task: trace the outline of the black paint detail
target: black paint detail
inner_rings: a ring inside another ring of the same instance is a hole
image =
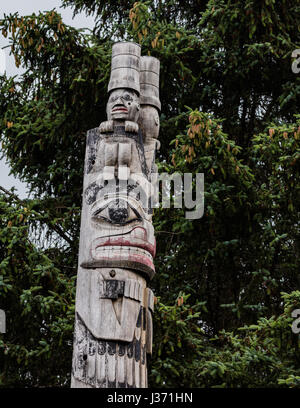
[[[101,381],[97,379],[97,384],[98,388],[106,388],[106,380],[101,380]]]
[[[129,184],[128,182],[127,189],[127,193],[130,194],[131,192],[132,191],[136,189],[137,187],[138,189],[139,183],[130,182]]]
[[[147,312],[146,308],[143,307],[143,330],[146,330],[146,312]]]
[[[91,342],[90,340],[89,345],[89,355],[91,356],[95,355],[96,351],[96,344],[95,342]]]
[[[130,342],[127,347],[127,355],[129,359],[133,357],[133,342]]]
[[[141,355],[141,340],[139,339],[140,340],[135,339],[135,358],[136,362],[140,361]]]
[[[123,223],[128,219],[129,213],[127,208],[119,206],[119,203],[115,204],[114,202],[114,204],[110,204],[108,207],[109,219],[115,223]]]
[[[103,187],[94,182],[87,187],[84,193],[84,196],[87,204],[89,205],[93,204],[96,200],[98,192],[103,188]]]
[[[104,341],[99,341],[98,346],[98,354],[100,355],[104,355],[106,352],[106,342]]]
[[[116,299],[124,295],[125,281],[122,281],[113,279],[111,280],[106,280],[103,282],[104,286],[103,290],[103,294],[101,294],[101,298],[110,299]]]
[[[148,202],[148,214],[149,214],[153,215],[154,213],[154,211],[152,207],[151,197],[149,197]]]
[[[118,388],[126,388],[126,383],[122,383],[118,382]]]
[[[142,354],[141,363],[144,365],[146,361],[146,347],[144,346],[142,346]]]
[[[76,379],[85,383],[93,387],[102,388],[136,388],[135,382],[130,386],[125,378],[125,383],[118,383],[116,377],[113,381],[109,381],[107,371],[104,378],[97,378],[97,370],[91,372],[91,376],[89,376],[88,371],[89,364],[91,364],[91,369],[97,362],[97,357],[99,363],[100,355],[104,355],[108,354],[115,357],[113,359],[117,367],[119,359],[124,358],[125,354],[127,355],[133,365],[133,381],[134,379],[135,361],[140,361],[146,365],[145,347],[141,345],[141,340],[137,341],[136,339],[130,343],[115,341],[108,341],[96,339],[88,329],[77,311],[76,313],[75,322],[76,337],[74,345],[75,357],[73,361],[72,374]],[[101,360],[101,364],[103,364],[105,359],[102,356]],[[89,355],[95,356],[93,358],[89,357]],[[145,365],[142,368],[146,369]]]
[[[110,341],[107,342],[108,348],[107,346],[107,351],[109,355],[115,355],[116,353],[116,342]]]
[[[86,172],[89,173],[91,172],[94,166],[96,158],[97,150],[97,142],[99,138],[99,135],[98,128],[94,128],[94,129],[89,130],[87,134],[87,141],[88,151],[87,155]]]
[[[146,163],[144,150],[143,137],[141,131],[139,130],[138,134],[139,138],[139,142],[137,144],[137,149],[139,154],[139,158],[141,163],[142,172],[144,173],[146,177],[148,177],[150,173],[149,171]]]
[[[142,314],[143,308],[141,305],[140,309],[136,325],[137,328],[140,328],[142,324]]]
[[[112,381],[108,381],[108,388],[116,388],[116,381],[110,382]]]
[[[125,200],[121,199],[116,199],[107,204],[102,207],[97,209],[92,215],[93,219],[96,221],[102,220],[112,224],[122,225],[126,225],[136,221],[142,221],[142,218],[137,210],[132,206]]]
[[[119,356],[124,356],[125,354],[125,344],[119,343],[119,350],[118,352]]]
[[[145,211],[149,211],[149,207],[151,210],[151,197],[148,197],[141,184],[130,178],[127,180],[122,180],[116,179],[108,181],[106,180],[98,180],[98,184],[92,183],[87,189],[87,191],[90,187],[90,190],[86,192],[87,197],[86,200],[88,199],[90,203],[97,198],[98,193],[101,189],[101,197],[107,199],[111,193],[122,194],[123,196],[127,196],[135,198],[139,196],[142,206]],[[106,221],[113,222],[107,214]],[[100,214],[100,209],[93,214],[96,215]],[[107,204],[101,208],[103,210],[109,206]],[[128,204],[130,208],[134,211],[134,207]],[[130,213],[128,206],[127,208]],[[138,216],[140,214],[135,214]]]

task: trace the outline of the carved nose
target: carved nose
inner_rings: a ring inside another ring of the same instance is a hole
[[[125,105],[122,99],[119,98],[117,101],[118,102],[113,105],[113,109],[117,108],[118,107],[124,107]]]

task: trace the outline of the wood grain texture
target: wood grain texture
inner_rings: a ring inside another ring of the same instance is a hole
[[[159,98],[159,61],[152,57],[140,57],[141,48],[137,43],[115,43],[112,50],[112,64],[107,107],[107,121],[100,124],[99,128],[90,130],[87,135],[87,139],[83,185],[83,195],[77,280],[73,356],[71,388],[144,388],[148,386],[147,373],[147,355],[152,353],[152,333],[153,293],[147,286],[155,274],[154,260],[156,247],[152,219],[152,209],[148,206],[153,190],[151,183],[151,174],[155,169],[155,154],[158,144],[160,103]]]
[[[75,333],[73,357],[72,386],[79,388],[89,386],[95,388],[145,388],[147,385],[147,380],[146,327],[143,321],[145,315],[143,306],[141,307],[136,324],[133,338],[131,342],[109,341],[96,339],[87,328],[79,315],[76,315],[75,324]]]

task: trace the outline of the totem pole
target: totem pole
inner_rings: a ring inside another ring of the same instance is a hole
[[[113,44],[110,82],[108,87],[107,120],[88,132],[85,164],[79,257],[76,298],[73,360],[71,388],[139,388],[147,387],[147,357],[152,351],[152,318],[154,298],[153,292],[146,286],[156,273],[153,262],[156,248],[150,201],[152,192],[151,179],[156,172],[155,155],[158,144],[160,103],[159,98],[159,61],[155,58],[147,56],[141,57],[141,50],[138,44],[127,42]]]

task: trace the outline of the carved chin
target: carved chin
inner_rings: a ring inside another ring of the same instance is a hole
[[[152,279],[155,273],[155,269],[152,255],[147,251],[140,248],[131,247],[123,246],[108,246],[104,247],[100,247],[96,248],[92,251],[92,260],[88,262],[81,265],[82,267],[89,268],[96,268],[100,267],[111,268],[123,268],[136,270],[146,275],[150,279]]]

